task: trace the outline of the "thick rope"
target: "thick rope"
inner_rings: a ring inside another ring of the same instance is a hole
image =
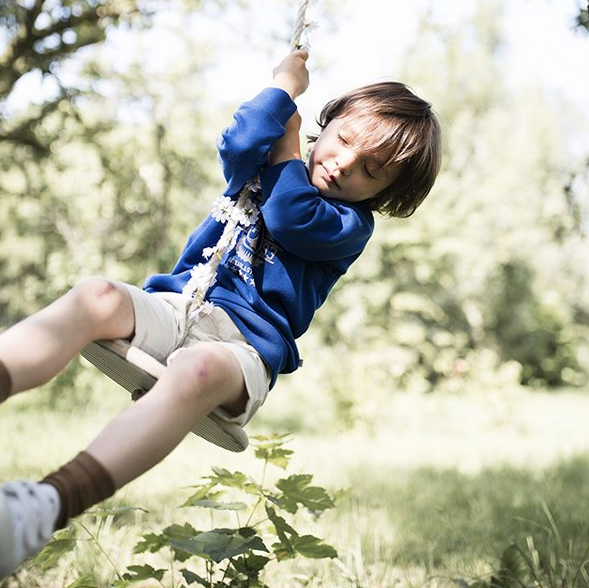
[[[307,9],[309,4],[309,0],[301,0],[297,14],[291,40],[291,50],[298,50],[301,46],[300,42],[302,34],[305,28],[305,18]]]
[[[195,290],[189,310],[189,318],[197,313],[202,306],[206,294],[214,282],[218,267],[224,255],[231,243],[240,219],[248,201],[255,200],[256,196],[250,184],[246,184],[241,191],[235,207],[229,215],[221,237],[213,249],[211,256],[205,267],[200,268],[203,273]],[[305,17],[310,0],[301,0],[294,25],[290,46],[293,51],[301,47],[300,42],[302,34],[306,27]],[[196,266],[193,271],[197,270]]]

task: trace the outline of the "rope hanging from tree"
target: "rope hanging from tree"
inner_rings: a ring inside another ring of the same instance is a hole
[[[247,183],[242,189],[235,205],[229,197],[221,196],[215,201],[213,216],[217,221],[226,223],[223,232],[216,246],[205,249],[202,254],[208,261],[193,267],[190,279],[183,291],[184,295],[193,296],[189,311],[189,317],[193,318],[202,310],[206,310],[204,299],[209,289],[215,283],[218,267],[226,251],[235,245],[238,226],[246,228],[253,224],[257,218],[255,204],[260,187],[257,181]],[[310,0],[301,0],[293,29],[290,46],[293,51],[302,47],[301,42],[302,35],[305,30],[310,30],[310,23],[306,21],[306,13]]]

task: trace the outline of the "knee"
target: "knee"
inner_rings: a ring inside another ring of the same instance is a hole
[[[74,300],[75,309],[83,314],[83,318],[91,324],[101,325],[114,317],[124,301],[124,295],[112,281],[99,277],[90,277],[82,280],[74,286],[70,293]]]
[[[235,367],[225,350],[217,345],[205,343],[199,343],[181,350],[168,361],[168,370],[176,380],[175,393],[179,402],[184,402],[204,399],[214,407],[223,404],[232,393],[234,387],[240,384],[240,379],[237,375]]]

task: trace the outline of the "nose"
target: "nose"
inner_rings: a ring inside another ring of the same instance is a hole
[[[340,152],[336,158],[335,163],[337,168],[343,176],[348,176],[352,171],[353,167],[357,160],[357,156],[351,149],[347,149]]]

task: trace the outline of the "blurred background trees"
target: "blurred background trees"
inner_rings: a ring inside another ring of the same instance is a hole
[[[0,137],[2,141],[34,148],[37,155],[47,155],[52,137],[38,128],[43,119],[71,99],[76,90],[60,81],[59,66],[70,57],[83,48],[104,41],[107,27],[142,15],[135,2],[95,2],[81,1],[47,2],[36,0],[27,3],[14,0],[6,0],[0,7],[0,25],[3,35],[3,53],[0,59],[0,100],[4,103],[22,77],[33,72],[38,76],[50,77],[53,87],[52,95],[41,99],[37,108],[12,121],[3,116]]]
[[[586,132],[587,120],[571,105],[532,86],[513,87],[503,77],[498,58],[502,50],[503,3],[481,1],[469,19],[453,28],[425,13],[415,41],[405,52],[399,77],[433,102],[445,129],[445,165],[434,191],[414,216],[402,221],[381,219],[366,253],[335,290],[300,346],[309,360],[302,371],[279,384],[299,395],[323,393],[344,418],[358,408],[358,399],[374,391],[389,395],[393,390],[469,392],[518,385],[558,387],[585,385],[589,354],[589,264],[586,259],[589,206],[589,151],[571,150],[571,134]],[[214,65],[214,47],[185,25],[196,14],[232,9],[247,11],[248,2],[209,1],[177,3],[66,0],[21,2],[8,0],[0,5],[0,326],[5,327],[60,295],[84,275],[99,274],[140,285],[148,274],[171,269],[187,235],[205,213],[222,184],[216,160],[215,136],[229,119],[230,109],[210,102],[205,73]],[[162,26],[174,31],[182,55],[167,55],[156,34]],[[43,90],[24,103],[18,94],[30,78]],[[587,29],[586,10],[582,7],[576,23],[581,34]],[[337,27],[337,10],[332,11],[329,26]],[[236,93],[232,106],[249,97]]]
[[[470,19],[451,31],[425,18],[414,45],[408,50],[401,78],[434,101],[447,134],[444,168],[433,193],[412,218],[399,224],[383,219],[365,255],[351,271],[346,284],[335,291],[326,310],[320,313],[320,325],[315,344],[319,350],[326,345],[325,363],[335,348],[337,359],[326,380],[336,387],[346,407],[360,394],[399,387],[429,391],[437,389],[471,391],[517,384],[554,387],[586,383],[589,297],[589,263],[586,258],[588,197],[586,177],[587,159],[570,156],[568,130],[581,116],[567,105],[550,99],[536,88],[509,88],[495,59],[502,49],[500,3],[482,3]],[[340,366],[358,366],[360,372],[352,383]],[[315,385],[326,378],[320,374]]]
[[[203,92],[201,75],[204,59],[192,40],[181,65],[162,73],[150,71],[140,49],[146,45],[155,3],[81,1],[3,3],[0,18],[4,40],[0,92],[1,218],[0,269],[4,283],[0,295],[0,321],[8,325],[57,297],[82,275],[104,273],[139,284],[148,272],[162,270],[175,262],[179,237],[194,223],[185,211],[200,213],[194,195],[206,196],[206,191],[194,187],[210,185],[208,169],[214,166],[215,156],[201,127],[198,99]],[[113,55],[100,46],[107,36],[123,29],[129,39],[129,56]],[[38,93],[25,109],[14,98],[26,77],[37,80]],[[192,3],[192,10],[198,10],[200,3]]]

